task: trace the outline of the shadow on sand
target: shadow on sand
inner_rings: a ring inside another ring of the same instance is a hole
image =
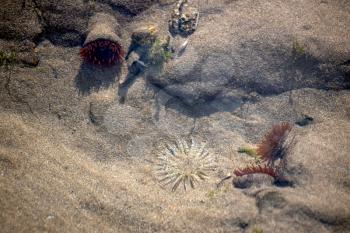
[[[120,75],[121,71],[121,65],[116,65],[112,67],[97,67],[86,63],[82,63],[80,67],[79,72],[75,79],[75,84],[80,94],[85,95],[89,95],[93,91],[97,91],[104,88],[107,88],[115,83]]]

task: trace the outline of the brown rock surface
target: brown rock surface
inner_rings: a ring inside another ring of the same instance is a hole
[[[145,6],[139,1],[55,1],[37,0],[33,1],[4,1],[7,11],[0,10],[0,51],[16,51],[18,57],[27,56],[26,60],[0,67],[0,228],[3,233],[22,232],[238,232],[250,233],[260,229],[264,232],[335,232],[344,233],[350,231],[350,143],[349,39],[350,7],[346,0],[329,1],[313,0],[281,1],[249,0],[245,1],[209,0],[200,1],[200,21],[198,29],[190,38],[186,50],[166,65],[164,72],[148,70],[122,87],[118,87],[118,80],[125,70],[101,69],[82,64],[78,51],[84,40],[88,20],[96,12],[114,14],[121,26],[121,37],[126,48],[130,43],[131,31],[142,26],[156,25],[161,35],[167,35],[167,20],[174,5],[160,1],[161,5],[148,1]],[[253,158],[237,153],[238,147],[257,144],[271,126],[284,120],[294,126],[290,138],[295,137],[288,151],[286,174],[292,182],[283,188],[267,182],[238,189],[228,179],[219,189],[216,184],[235,169],[254,162]],[[217,167],[212,175],[195,189],[171,191],[159,185],[154,173],[160,148],[177,137],[206,142],[208,150],[215,158]],[[41,59],[36,66],[22,65],[27,61],[37,58]],[[305,120],[305,116],[313,118],[301,127],[293,123]],[[174,38],[174,44],[183,42],[184,38]]]

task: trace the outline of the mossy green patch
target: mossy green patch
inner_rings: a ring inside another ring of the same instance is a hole
[[[306,51],[303,45],[299,43],[299,41],[295,39],[293,41],[292,47],[294,56],[296,57],[301,56],[306,54]]]
[[[248,147],[240,147],[238,150],[239,153],[243,153],[255,158],[256,160],[260,160],[261,158],[257,153],[256,148]]]
[[[155,65],[159,64],[163,64],[163,63],[168,61],[172,58],[173,54],[168,48],[169,46],[169,39],[163,40],[157,38],[152,46],[149,51],[149,57],[150,63]]]
[[[15,52],[9,51],[11,52],[0,51],[0,66],[9,66],[7,65],[14,64],[17,60],[17,54]]]
[[[263,230],[259,228],[254,228],[252,231],[252,233],[263,233]]]

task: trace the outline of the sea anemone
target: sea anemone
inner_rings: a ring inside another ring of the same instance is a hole
[[[215,160],[205,148],[205,144],[201,143],[196,143],[193,139],[190,145],[184,140],[177,140],[176,144],[166,144],[164,150],[160,151],[158,158],[158,161],[155,174],[160,183],[164,186],[171,186],[171,190],[175,191],[181,183],[186,191],[188,185],[195,189],[195,184],[208,178],[209,174],[215,169]]]
[[[277,181],[282,182],[280,181],[286,182],[283,174],[285,169],[286,163],[284,156],[285,151],[284,144],[287,137],[292,128],[289,123],[283,122],[283,123],[273,126],[271,130],[266,134],[261,142],[257,147],[256,152],[257,155],[260,159],[263,164],[252,165],[240,169],[236,169],[233,173],[237,176],[243,176],[253,174],[265,174],[270,176],[274,178],[275,182]],[[241,149],[240,151],[245,152],[250,152],[249,150],[245,150]],[[280,159],[278,164],[276,166],[275,161],[278,159]],[[228,179],[228,177],[222,180]]]
[[[260,173],[261,174],[265,174],[270,176],[276,179],[278,177],[277,170],[271,166],[265,165],[255,165],[253,166],[249,166],[242,169],[238,169],[234,171],[234,174],[237,176],[242,176],[252,174],[256,174]]]
[[[118,34],[119,30],[119,25],[115,17],[111,15],[102,13],[98,13],[89,20],[89,26],[87,32],[87,37],[85,41],[83,46],[80,51],[80,55],[84,60],[84,62],[100,66],[111,66],[123,61],[125,53],[120,42],[121,40]]]
[[[100,39],[93,41],[86,44],[80,51],[80,55],[84,60],[85,62],[96,65],[110,66],[116,64],[122,60],[125,54],[123,50],[121,45],[117,42],[105,39]]]
[[[266,134],[261,142],[257,147],[257,153],[261,158],[261,160],[268,163],[268,164],[273,163],[273,161],[277,159],[281,156],[282,148],[284,142],[288,134],[291,130],[291,126],[288,122],[283,122],[283,123],[273,126],[271,130]]]

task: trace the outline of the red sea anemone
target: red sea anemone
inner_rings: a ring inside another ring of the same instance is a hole
[[[257,173],[269,175],[275,179],[281,179],[285,163],[283,160],[283,145],[289,132],[293,129],[289,123],[283,122],[283,123],[273,126],[271,130],[266,134],[261,142],[257,148],[257,154],[265,164],[263,165],[256,165],[250,166],[240,169],[235,170],[234,173],[237,176],[242,176],[252,174],[257,174]],[[278,159],[282,159],[280,163],[276,166],[273,162]]]
[[[84,46],[80,51],[80,55],[84,60],[87,63],[103,66],[111,66],[116,64],[122,61],[124,56],[125,56],[125,53],[120,44],[116,42],[106,39],[98,39],[85,44]]]
[[[273,128],[266,134],[261,142],[258,146],[257,149],[257,153],[261,158],[264,161],[270,163],[277,159],[282,149],[282,146],[287,136],[291,129],[292,128],[290,124],[286,122],[283,122],[283,123],[273,126]]]
[[[242,176],[252,174],[258,174],[256,173],[264,174],[268,175],[274,178],[277,178],[277,174],[278,176],[276,169],[270,166],[266,165],[262,166],[261,165],[257,165],[255,166],[250,166],[240,169],[235,170],[234,173],[237,176]]]

